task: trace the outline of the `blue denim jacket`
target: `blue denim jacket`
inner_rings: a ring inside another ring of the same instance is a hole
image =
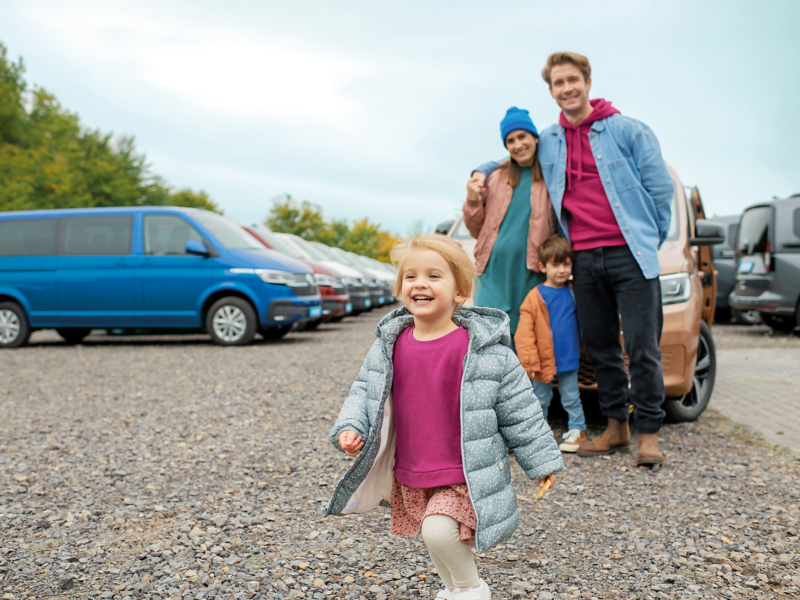
[[[604,189],[621,231],[645,277],[651,279],[659,276],[660,268],[657,252],[667,236],[670,221],[671,203],[674,192],[673,182],[662,157],[659,143],[650,128],[638,120],[615,113],[607,118],[593,123],[590,132],[590,142]],[[563,232],[569,239],[568,224],[561,213],[566,179],[567,152],[564,128],[557,123],[542,131],[539,143],[539,159],[551,201]],[[501,162],[488,162],[475,169],[488,176]]]

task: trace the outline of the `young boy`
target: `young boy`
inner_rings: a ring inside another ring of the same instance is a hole
[[[578,388],[578,373],[581,348],[575,301],[569,282],[574,254],[572,247],[563,235],[553,235],[539,246],[539,269],[546,274],[546,281],[531,290],[521,305],[519,324],[514,338],[518,356],[534,387],[534,391],[540,402],[545,418],[553,395],[552,388],[553,377],[557,374],[562,405],[568,414],[568,430],[562,437],[562,442],[559,447],[562,452],[576,452],[581,442],[585,440],[585,419]]]

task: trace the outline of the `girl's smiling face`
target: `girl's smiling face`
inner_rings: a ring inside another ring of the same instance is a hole
[[[411,252],[404,260],[403,269],[402,298],[404,304],[416,319],[429,324],[450,320],[457,306],[467,300],[458,290],[455,279],[449,264],[442,256],[431,250],[423,249]]]

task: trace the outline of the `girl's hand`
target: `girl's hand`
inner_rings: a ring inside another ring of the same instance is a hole
[[[483,185],[486,178],[484,174],[479,172],[475,172],[468,181],[467,186],[467,200],[478,200],[483,190]]]
[[[352,430],[346,430],[341,433],[338,440],[340,446],[347,456],[356,456],[362,448],[364,444],[362,437]]]
[[[556,476],[555,474],[551,474],[547,476],[542,478],[538,481],[540,488],[549,480],[550,482],[550,489],[552,489],[555,485],[556,480]]]

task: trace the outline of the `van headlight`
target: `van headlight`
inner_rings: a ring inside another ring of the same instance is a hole
[[[666,305],[680,303],[688,301],[691,295],[691,277],[689,273],[677,273],[675,274],[663,275],[659,276],[661,288],[662,305]]]

